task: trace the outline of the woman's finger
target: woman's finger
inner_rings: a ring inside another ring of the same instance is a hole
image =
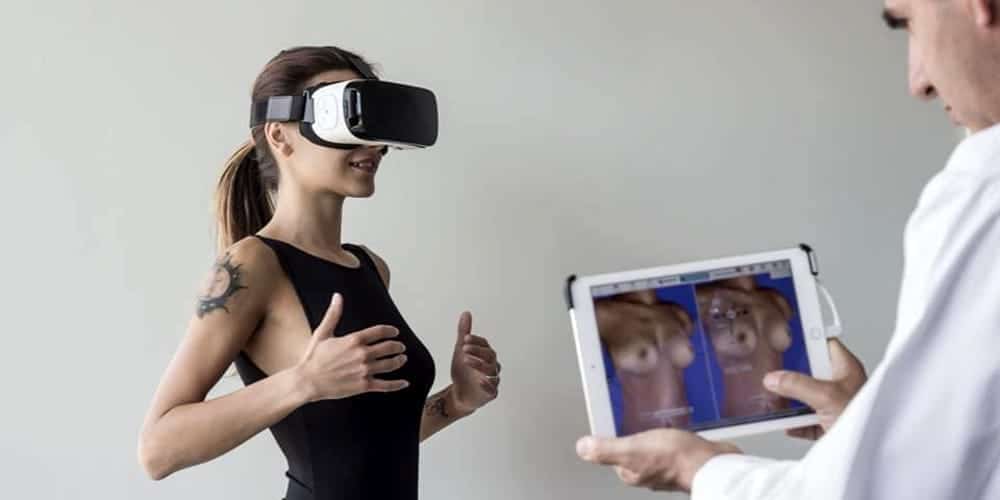
[[[479,385],[482,390],[492,397],[496,397],[498,393],[498,387],[492,383],[486,380],[482,380]]]
[[[496,358],[496,353],[492,349],[471,345],[467,345],[462,349],[466,353],[475,356],[491,364],[495,362]]]
[[[366,347],[365,352],[366,360],[370,361],[400,354],[406,351],[405,344],[397,341],[383,341],[383,342]]]
[[[472,345],[489,348],[490,344],[486,338],[471,334],[470,334],[465,337],[465,341],[466,345]]]
[[[465,364],[483,375],[488,376],[497,376],[497,371],[495,365],[475,356],[465,355]]]
[[[372,378],[367,380],[365,390],[365,392],[393,392],[405,389],[409,386],[409,382],[405,380],[385,380]]]
[[[368,365],[366,375],[373,375],[393,372],[401,368],[407,362],[407,356],[404,354],[372,362]]]

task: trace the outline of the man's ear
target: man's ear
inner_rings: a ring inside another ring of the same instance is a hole
[[[265,124],[265,135],[272,152],[276,156],[281,156],[288,157],[294,150],[290,141],[290,138],[283,123],[275,122],[270,122]]]
[[[987,27],[992,26],[996,23],[997,15],[997,11],[1000,6],[1000,0],[968,0],[971,8],[974,19],[976,25],[982,27]]]

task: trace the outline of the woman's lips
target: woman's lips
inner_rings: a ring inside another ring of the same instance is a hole
[[[353,168],[373,175],[378,169],[379,163],[378,159],[373,157],[361,157],[349,161],[349,166]]]

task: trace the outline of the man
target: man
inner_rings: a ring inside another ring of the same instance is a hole
[[[831,344],[835,381],[827,382],[780,372],[769,374],[764,381],[770,390],[812,405],[822,417],[821,431],[798,431],[823,435],[801,461],[780,461],[744,456],[732,445],[706,441],[692,434],[675,430],[657,430],[621,439],[582,438],[576,447],[584,460],[615,466],[624,482],[657,490],[690,491],[695,499],[733,498],[748,499],[891,499],[1000,498],[1000,210],[1000,0],[887,0],[884,17],[891,28],[908,31],[910,47],[910,93],[923,100],[941,99],[949,118],[972,133],[954,152],[947,165],[926,187],[905,232],[905,265],[895,331],[883,361],[866,383],[859,363],[837,342]]]

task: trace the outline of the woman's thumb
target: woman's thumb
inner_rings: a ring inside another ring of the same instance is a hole
[[[472,322],[472,317],[471,312],[465,311],[460,316],[457,328],[458,338],[458,343],[461,343],[465,337],[471,334]]]
[[[310,350],[316,346],[319,342],[332,337],[342,315],[343,309],[343,298],[339,293],[335,293],[332,298],[329,306],[320,324],[313,333],[310,344]]]

